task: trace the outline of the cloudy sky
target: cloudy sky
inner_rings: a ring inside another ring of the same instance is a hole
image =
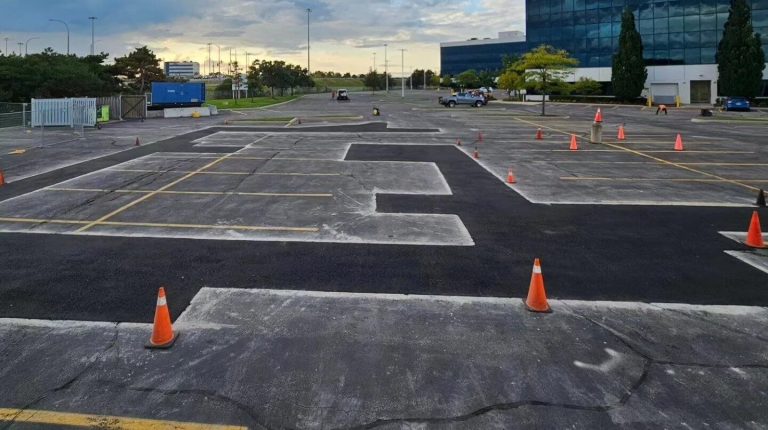
[[[18,44],[36,36],[27,46],[30,53],[50,47],[59,52],[66,52],[66,35],[64,24],[48,21],[52,18],[67,21],[71,32],[71,51],[79,55],[90,52],[91,34],[89,16],[95,16],[96,51],[108,52],[111,57],[122,56],[137,46],[147,45],[166,61],[197,60],[207,71],[208,43],[212,43],[212,60],[217,61],[220,45],[222,62],[229,61],[229,49],[236,50],[242,65],[247,51],[251,59],[280,59],[306,66],[307,8],[311,8],[311,69],[363,73],[373,65],[374,51],[379,68],[384,68],[384,43],[389,44],[388,53],[390,68],[400,69],[400,49],[405,48],[405,68],[439,68],[439,42],[498,36],[497,31],[516,30],[524,31],[524,0],[209,0],[65,0],[2,0],[2,18],[0,22],[0,50],[5,51],[5,37],[11,52],[20,52]]]

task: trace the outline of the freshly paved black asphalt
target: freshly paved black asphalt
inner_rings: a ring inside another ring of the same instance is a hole
[[[151,322],[157,286],[166,285],[173,317],[178,316],[201,287],[298,289],[309,290],[417,294],[523,297],[526,293],[534,257],[541,257],[548,294],[551,298],[713,304],[768,305],[768,276],[722,252],[743,247],[717,234],[717,230],[744,230],[750,214],[750,209],[623,206],[551,206],[530,204],[454,147],[445,146],[353,145],[347,158],[357,160],[428,161],[437,163],[454,192],[453,196],[378,196],[379,212],[451,213],[459,215],[477,244],[473,247],[449,247],[281,242],[249,242],[30,234],[0,234],[0,317]],[[190,141],[217,130],[207,130],[35,177],[0,189],[0,200],[156,151],[231,151],[231,148],[192,148]]]

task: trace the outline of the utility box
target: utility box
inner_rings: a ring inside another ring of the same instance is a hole
[[[200,107],[205,101],[206,92],[204,83],[185,83],[163,82],[153,82],[151,89],[151,104],[150,109],[158,109],[178,107]]]

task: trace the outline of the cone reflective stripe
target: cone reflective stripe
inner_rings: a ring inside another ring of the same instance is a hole
[[[623,125],[620,125],[619,127],[617,139],[620,140],[625,140],[625,131]]]
[[[535,139],[536,138],[538,140],[542,140],[543,138],[543,133],[541,128],[538,128]]]
[[[574,151],[579,149],[577,139],[575,135],[571,135],[570,147],[568,148],[573,151]]]
[[[536,258],[534,262],[528,295],[525,304],[528,311],[535,312],[551,312],[551,308],[548,304],[544,286],[543,277],[539,258]]]
[[[146,348],[157,349],[161,349],[170,348],[176,340],[178,336],[174,333],[172,328],[170,314],[168,309],[166,296],[164,288],[160,287],[158,294],[152,333],[150,340],[145,346]]]
[[[599,123],[603,122],[603,119],[602,115],[601,110],[602,109],[598,108],[595,117],[594,122]]]
[[[685,149],[684,148],[681,135],[682,134],[678,133],[676,139],[674,149],[676,151],[682,151]]]
[[[758,212],[759,211],[754,211],[751,219],[746,241],[745,240],[745,244],[750,247],[757,248],[767,248],[763,239]]]
[[[511,168],[508,170],[507,183],[510,184],[514,184],[517,182],[513,172]]]

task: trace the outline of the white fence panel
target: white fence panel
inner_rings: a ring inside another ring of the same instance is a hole
[[[33,127],[48,126],[67,126],[71,127],[80,126],[96,126],[96,98],[69,98],[67,99],[32,99],[32,108],[31,110]]]

